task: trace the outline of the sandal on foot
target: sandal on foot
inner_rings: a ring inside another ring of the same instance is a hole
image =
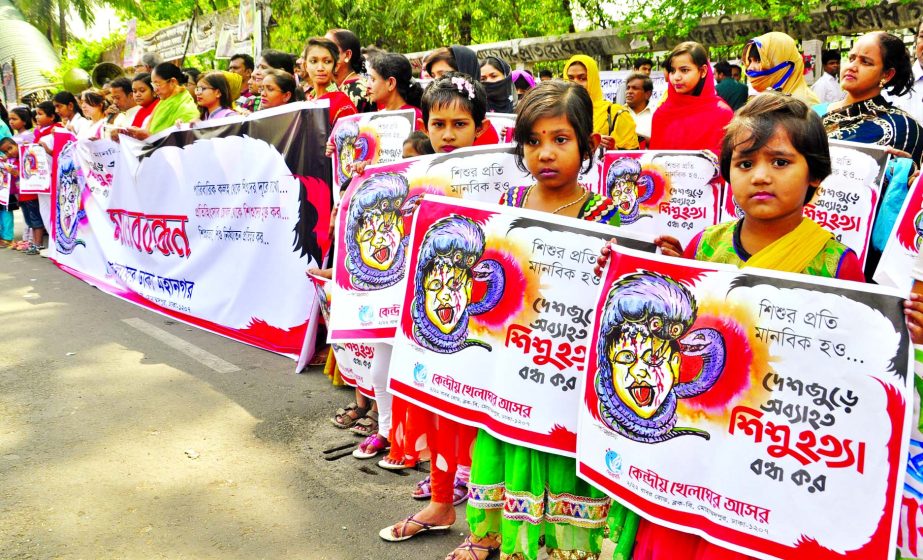
[[[348,407],[338,409],[335,414],[330,420],[336,428],[345,429],[352,428],[359,420],[365,417],[369,410],[368,408],[360,407],[357,403],[353,402],[346,406]]]
[[[400,460],[396,460],[396,462],[387,455],[384,459],[378,461],[377,465],[381,468],[387,470],[398,471],[413,467],[413,465],[407,465],[404,461]]]
[[[416,520],[412,514],[403,521],[400,530],[397,530],[398,523],[383,529],[378,533],[381,539],[391,542],[401,542],[427,532],[436,531],[446,531],[450,529],[452,525],[436,525]],[[414,533],[406,534],[407,527],[411,524],[417,525],[421,528]]]
[[[378,431],[378,412],[371,410],[365,414],[365,417],[355,423],[349,430],[355,434],[363,437],[367,437],[377,433]]]
[[[460,479],[456,478],[453,493],[453,505],[457,506],[465,502],[468,498],[468,487],[467,482]]]
[[[375,457],[381,452],[390,448],[387,439],[376,433],[365,439],[352,453],[353,456],[358,459],[367,459]]]
[[[499,551],[499,545],[495,546],[487,546],[476,544],[471,541],[472,535],[466,537],[465,541],[449,554],[444,560],[487,560],[493,557],[495,553]],[[465,557],[459,557],[458,553],[463,553]]]
[[[415,489],[412,494],[413,499],[422,500],[429,500],[432,495],[431,482],[430,476],[426,476],[425,478],[417,483]]]

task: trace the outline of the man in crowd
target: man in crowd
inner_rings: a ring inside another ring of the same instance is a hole
[[[254,96],[250,91],[249,84],[254,67],[254,59],[248,54],[239,53],[232,56],[229,62],[228,71],[240,75],[242,79],[242,85],[241,94],[236,102],[239,106]]]
[[[845,92],[841,89],[839,81],[840,65],[840,53],[834,50],[824,50],[822,53],[822,76],[814,83],[812,88],[819,99],[821,103],[829,103],[842,100],[845,96]]]
[[[141,59],[141,63],[137,66],[136,71],[137,72],[151,73],[157,65],[163,62],[162,56],[155,52],[147,52],[142,55]]]
[[[132,93],[132,83],[130,79],[126,77],[119,77],[108,84],[109,90],[109,99],[111,104],[107,110],[108,119],[110,123],[117,127],[126,127],[130,125],[133,119],[135,114],[139,109],[134,100]]]
[[[733,80],[739,83],[741,82],[742,70],[741,66],[736,64],[731,64],[731,76]]]
[[[748,88],[732,78],[731,67],[727,61],[719,61],[714,67],[717,84],[716,89],[717,94],[735,111],[746,103],[748,96]]]
[[[650,58],[639,57],[633,61],[633,67],[634,73],[639,73],[649,77],[653,67],[653,62]],[[616,94],[616,103],[623,105],[627,105],[626,90],[627,82],[619,86],[619,88]]]
[[[653,81],[649,76],[637,71],[628,77],[625,86],[626,105],[635,122],[636,131],[642,148],[646,146],[646,142],[650,140],[652,119],[654,109],[651,105],[650,101],[653,91]]]
[[[552,72],[550,70],[544,69],[539,72],[540,81],[544,82],[552,80],[554,76]]]

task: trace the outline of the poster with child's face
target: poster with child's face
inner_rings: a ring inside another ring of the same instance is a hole
[[[580,404],[577,459],[579,475],[657,524],[699,535],[720,546],[760,558],[792,560],[884,559],[893,557],[912,410],[911,347],[903,316],[903,297],[892,290],[865,284],[644,254],[615,246],[597,303]]]
[[[724,185],[716,157],[707,151],[610,151],[605,154],[600,193],[611,198],[618,207],[622,227],[630,231],[676,237],[684,247],[700,231],[719,222],[721,197]]]
[[[20,145],[20,174],[19,189],[22,194],[47,194],[51,192],[52,176],[50,159],[43,145],[33,143]]]
[[[340,191],[354,175],[353,164],[361,161],[371,165],[390,163],[398,161],[403,157],[403,144],[414,129],[415,121],[415,111],[410,110],[383,111],[348,116],[338,119],[331,132],[330,141],[334,146],[332,157],[335,183],[334,196],[338,197]]]
[[[392,164],[366,168],[364,174],[353,179],[340,204],[337,219],[333,293],[337,308],[331,317],[329,342],[364,341],[387,341],[393,338],[402,302],[401,284],[405,278],[408,240],[414,207],[423,195],[440,195],[496,203],[511,187],[526,186],[533,184],[532,176],[517,168],[512,146],[487,146],[461,149],[448,154],[437,154],[413,158]]]
[[[812,199],[804,207],[804,216],[810,218],[822,227],[832,232],[835,238],[856,253],[864,267],[867,256],[876,210],[889,157],[882,146],[842,141],[830,141],[830,152],[832,173],[821,183]],[[727,190],[723,206],[724,221],[741,218],[743,213],[734,199],[733,184]]]

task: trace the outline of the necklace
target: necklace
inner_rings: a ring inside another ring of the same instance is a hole
[[[583,200],[587,193],[587,191],[581,187],[581,192],[578,198],[570,202],[560,206],[550,213],[557,214],[561,211],[574,205]],[[523,199],[522,207],[525,207],[529,197],[535,185],[529,187]]]

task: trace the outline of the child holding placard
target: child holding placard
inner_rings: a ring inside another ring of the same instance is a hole
[[[604,493],[578,478],[575,459],[501,441],[484,430],[479,429],[473,458],[467,514],[471,534],[446,560],[483,560],[499,548],[505,556],[533,560],[538,557],[540,537],[544,535],[550,558],[599,558],[607,519],[613,518],[613,540],[617,541],[617,554],[630,558],[638,517],[610,500]],[[581,170],[592,165],[592,155],[601,138],[593,132],[593,106],[589,93],[579,86],[562,82],[547,82],[529,91],[517,107],[517,119],[514,134],[518,166],[528,170],[537,180],[531,187],[514,187],[503,196],[501,204],[616,226],[620,223],[618,208],[609,198],[586,190],[578,181]]]
[[[423,532],[448,530],[456,519],[454,505],[466,500],[471,451],[476,433],[476,429],[439,416],[413,404],[402,402],[395,407],[391,435],[392,451],[386,460],[378,464],[384,468],[400,468],[417,461],[420,450],[428,446],[431,454],[431,475],[419,485],[413,497],[423,498],[428,497],[430,502],[422,511],[380,531],[379,535],[382,539],[393,542],[403,541]],[[487,122],[485,118],[487,105],[486,93],[481,83],[464,73],[448,72],[432,82],[424,93],[422,101],[423,122],[435,153],[449,153],[459,148],[472,146]]]
[[[803,215],[803,207],[813,197],[818,185],[832,172],[828,141],[821,119],[806,105],[792,96],[766,91],[741,108],[728,127],[721,149],[721,173],[732,189],[735,201],[744,213],[744,218],[706,228],[684,250],[676,239],[664,235],[656,240],[663,254],[700,260],[864,282],[861,264],[855,252],[833,238],[832,234]],[[642,521],[636,543],[634,560],[741,560],[748,556],[721,548],[697,536]],[[610,250],[606,245],[599,260],[598,274],[607,261]]]

